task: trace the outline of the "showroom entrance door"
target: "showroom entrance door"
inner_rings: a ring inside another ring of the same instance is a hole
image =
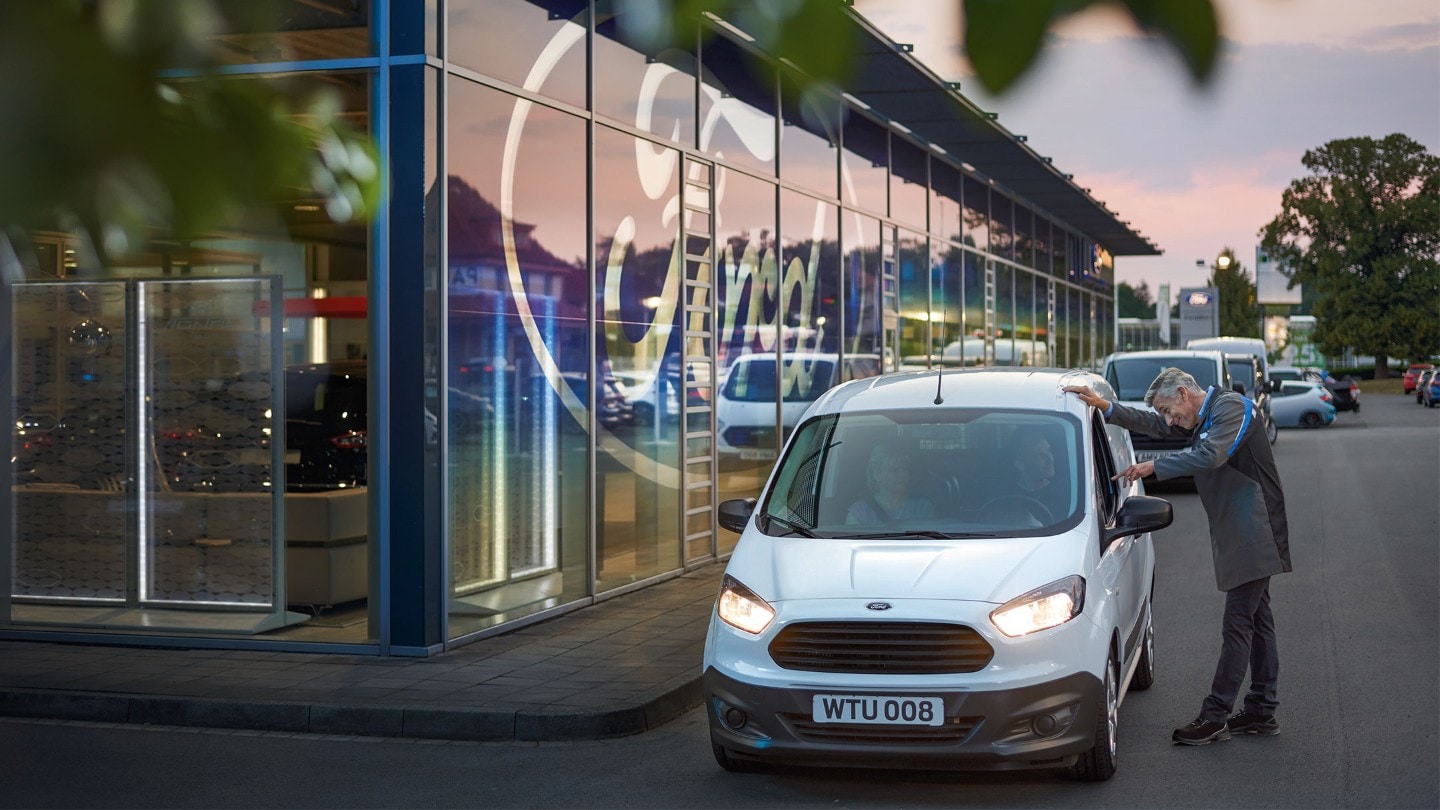
[[[8,495],[13,531],[10,620],[15,624],[252,634],[304,618],[285,611],[284,535],[285,433],[281,328],[269,313],[281,311],[281,277],[222,278],[23,281],[10,286],[8,318],[15,328],[8,397],[14,418],[14,456]]]

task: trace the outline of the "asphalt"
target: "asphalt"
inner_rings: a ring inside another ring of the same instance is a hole
[[[0,640],[0,716],[259,730],[291,733],[491,741],[543,741],[593,739],[643,733],[678,717],[701,702],[701,666],[704,637],[724,566],[717,564],[561,616],[422,659],[288,652],[153,648]]]

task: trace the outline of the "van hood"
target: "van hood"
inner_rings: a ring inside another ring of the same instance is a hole
[[[1055,536],[960,539],[954,540],[843,540],[796,538],[768,538],[738,550],[726,571],[770,601],[855,598],[864,599],[928,599],[974,601],[1001,604],[1032,589],[1083,570],[1079,542],[1067,533]]]

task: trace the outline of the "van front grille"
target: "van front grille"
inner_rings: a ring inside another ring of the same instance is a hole
[[[974,672],[984,668],[993,657],[994,650],[975,629],[957,624],[908,622],[807,622],[789,625],[778,634],[768,647],[772,660],[783,669],[860,674],[937,674]]]

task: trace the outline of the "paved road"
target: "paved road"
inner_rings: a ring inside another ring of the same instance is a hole
[[[1203,514],[1196,495],[1181,488],[1158,491],[1176,505],[1176,525],[1157,536],[1159,566],[1156,608],[1159,652],[1156,688],[1130,697],[1122,708],[1120,772],[1108,783],[1087,786],[1047,774],[983,774],[867,773],[793,769],[753,775],[725,774],[710,758],[703,714],[697,709],[659,730],[635,737],[583,743],[429,743],[410,740],[337,739],[175,728],[102,727],[76,723],[0,720],[0,807],[448,807],[1097,807],[1432,808],[1440,806],[1440,598],[1435,528],[1440,521],[1440,411],[1423,409],[1403,397],[1366,396],[1361,414],[1343,413],[1329,429],[1282,431],[1276,450],[1290,506],[1295,573],[1277,578],[1272,589],[1282,652],[1281,737],[1246,737],[1195,749],[1170,745],[1169,729],[1194,717],[1215,663],[1222,596],[1214,588]]]

